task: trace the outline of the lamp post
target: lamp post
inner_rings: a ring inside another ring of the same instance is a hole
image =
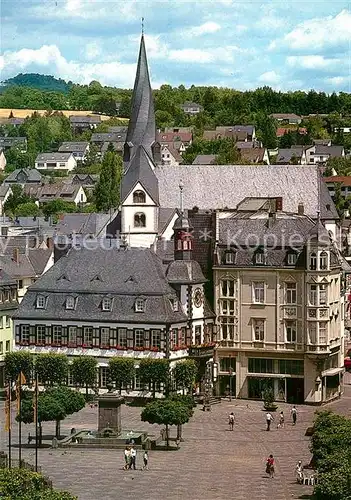
[[[230,364],[229,371],[229,384],[230,388],[229,395],[229,400],[232,401],[232,379],[233,369],[231,364],[232,362],[231,355],[229,355]]]

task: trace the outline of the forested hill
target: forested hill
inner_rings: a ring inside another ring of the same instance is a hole
[[[35,73],[28,73],[24,74],[20,73],[20,74],[3,82],[4,86],[12,86],[14,85],[27,87],[45,91],[49,91],[58,92],[68,93],[72,85],[72,81],[67,83],[64,79],[58,79],[50,75],[43,75]]]

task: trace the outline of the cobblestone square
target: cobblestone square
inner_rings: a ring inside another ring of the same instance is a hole
[[[298,406],[298,423],[292,427],[289,404],[280,404],[270,433],[265,431],[265,415],[261,402],[241,400],[224,401],[212,407],[212,412],[203,412],[200,407],[196,408],[194,416],[183,430],[184,441],[178,451],[150,451],[150,471],[141,471],[141,452],[137,459],[138,471],[123,471],[123,450],[71,449],[66,450],[45,448],[39,450],[39,463],[43,472],[52,478],[55,487],[68,490],[78,496],[79,500],[106,500],[142,498],[156,500],[179,500],[185,498],[192,500],[221,500],[226,498],[272,500],[282,500],[294,498],[306,498],[312,491],[311,487],[298,485],[295,480],[294,469],[298,460],[308,463],[311,457],[309,450],[309,438],[304,435],[307,427],[311,425],[316,407]],[[96,429],[97,425],[97,409],[87,407],[80,412],[66,419],[62,424],[62,433],[67,435],[72,427]],[[144,429],[158,435],[160,428],[140,421],[140,408],[122,406],[122,428],[135,430]],[[347,373],[344,378],[345,390],[343,398],[323,407],[350,416],[351,402],[351,376]],[[265,460],[271,452],[276,460],[276,477],[270,480],[265,473]],[[286,424],[284,429],[277,429],[276,422],[281,408],[285,413]],[[228,415],[233,410],[236,420],[233,433],[228,430]],[[34,449],[23,449],[23,457],[34,464]],[[23,425],[23,442],[27,442],[28,431],[34,434],[33,425]],[[7,436],[2,427],[0,438],[0,449],[6,450]],[[43,434],[54,433],[54,423],[44,423]],[[13,425],[13,443],[17,441],[17,424]],[[13,458],[18,458],[18,449],[13,447]],[[176,434],[176,429],[171,429],[172,435]]]

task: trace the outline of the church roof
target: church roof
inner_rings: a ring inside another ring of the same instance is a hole
[[[338,219],[339,217],[326,185],[321,178],[318,166],[272,165],[268,166],[234,165],[183,165],[175,166],[161,165],[156,167],[155,173],[158,179],[160,205],[164,207],[177,208],[179,204],[179,183],[184,184],[184,209],[191,209],[196,206],[201,210],[235,208],[246,197],[283,197],[283,208],[285,212],[297,213],[299,203],[304,203],[305,214],[315,218],[319,210],[322,219]]]
[[[135,154],[128,166],[124,174],[121,185],[121,202],[123,203],[138,182],[141,184],[147,193],[157,205],[159,202],[158,181],[154,171],[155,166],[143,146],[139,146],[137,149]]]
[[[126,143],[130,143],[135,147],[142,145],[146,150],[150,156],[152,156],[151,147],[155,141],[156,135],[156,129],[153,98],[149,75],[145,46],[144,35],[141,38],[140,48],[137,66],[137,72],[133,92],[131,108],[131,112],[126,140]]]

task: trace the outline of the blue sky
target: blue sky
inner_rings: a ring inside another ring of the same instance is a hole
[[[140,32],[141,16],[145,18],[146,43],[153,88],[165,83],[173,85],[209,85],[224,86],[242,90],[267,85],[280,90],[296,90],[351,91],[351,1],[323,0],[314,1],[302,0],[257,1],[253,0],[64,0],[1,0],[1,55],[0,60],[1,80],[22,72],[34,72],[49,74],[79,83],[87,83],[95,79],[103,84],[130,88],[133,84]]]

